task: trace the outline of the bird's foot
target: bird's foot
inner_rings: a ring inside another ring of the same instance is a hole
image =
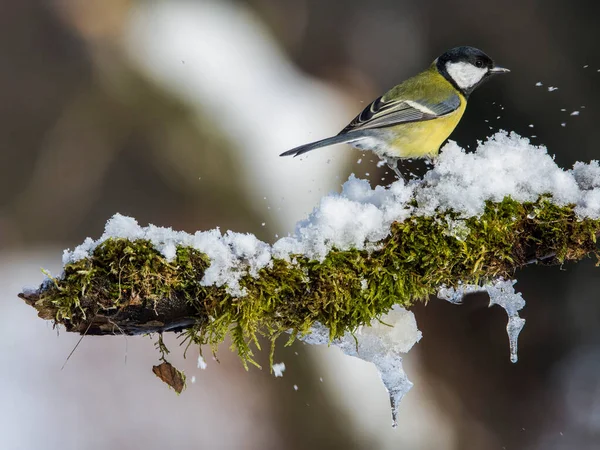
[[[398,160],[396,159],[389,158],[385,158],[385,161],[388,166],[395,174],[398,180],[406,181],[405,177],[403,175],[399,169],[398,166]]]

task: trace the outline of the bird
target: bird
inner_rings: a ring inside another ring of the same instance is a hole
[[[458,46],[447,51],[437,58],[433,62],[426,70],[404,81],[373,101],[337,135],[296,147],[281,154],[280,156],[299,156],[316,149],[342,143],[348,144],[355,148],[374,152],[391,168],[399,179],[404,179],[398,167],[399,159],[426,158],[434,162],[439,152],[440,147],[457,126],[465,111],[470,94],[493,75],[507,73],[511,70],[499,66],[483,51],[471,46]]]

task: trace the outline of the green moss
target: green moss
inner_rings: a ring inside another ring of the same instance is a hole
[[[252,347],[259,347],[258,337],[262,335],[272,339],[291,329],[293,338],[308,331],[315,321],[323,323],[335,338],[386,313],[396,304],[409,308],[414,302],[427,300],[441,285],[456,286],[459,282],[476,283],[501,277],[511,277],[516,269],[534,260],[557,263],[580,259],[596,251],[596,237],[600,232],[600,221],[577,220],[572,207],[559,207],[542,198],[538,202],[522,204],[508,198],[500,203],[488,203],[483,216],[463,220],[450,213],[433,217],[415,217],[402,223],[394,223],[389,237],[374,251],[332,250],[322,263],[297,255],[294,264],[274,259],[272,267],[261,270],[258,277],[245,276],[240,283],[248,295],[234,299],[222,288],[201,286],[200,281],[210,262],[206,256],[191,248],[178,248],[175,260],[168,263],[148,241],[108,240],[98,247],[90,258],[66,265],[63,277],[42,287],[36,307],[44,318],[51,317],[71,330],[82,331],[98,316],[128,332],[137,332],[139,328],[127,329],[134,317],[136,327],[168,325],[173,320],[186,317],[184,341],[190,344],[218,346],[229,332],[234,346],[245,363],[254,363]]]

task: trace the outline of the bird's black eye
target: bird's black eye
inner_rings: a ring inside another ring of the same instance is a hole
[[[485,65],[484,64],[482,60],[477,60],[475,63],[476,67],[481,68]]]

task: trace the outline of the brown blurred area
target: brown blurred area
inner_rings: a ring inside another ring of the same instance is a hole
[[[208,111],[200,118],[129,63],[118,42],[130,3],[124,0],[93,2],[66,0],[55,4],[35,1],[4,3],[1,28],[3,51],[1,125],[3,174],[0,187],[2,198],[2,224],[1,247],[42,242],[75,243],[89,235],[99,235],[105,220],[117,211],[136,217],[142,223],[150,222],[191,231],[216,227],[243,229],[253,214],[244,197],[230,143]],[[202,183],[195,168],[202,167]]]
[[[436,430],[436,416],[442,415],[453,436],[444,446],[429,447],[429,436],[413,437],[411,446],[399,446],[410,429],[390,430],[387,422],[367,433],[355,423],[367,420],[360,411],[346,411],[319,379],[320,368],[303,345],[279,349],[277,359],[286,361],[285,377],[275,380],[266,370],[245,372],[225,345],[205,374],[196,370],[194,356],[173,361],[199,379],[179,399],[165,390],[149,371],[156,358],[150,339],[85,340],[63,372],[59,369],[77,337],[63,335],[48,343],[49,328],[16,299],[16,280],[31,285],[40,279],[39,266],[59,268],[60,250],[101,234],[105,221],[116,212],[133,216],[142,224],[152,223],[192,232],[217,227],[255,233],[265,241],[289,231],[276,225],[285,218],[263,208],[251,187],[265,175],[240,162],[244,149],[230,130],[236,127],[207,103],[187,101],[134,61],[125,45],[134,13],[157,2],[126,0],[0,0],[0,233],[3,333],[2,350],[8,365],[1,378],[11,399],[3,401],[0,434],[23,435],[23,440],[6,441],[7,448],[302,448],[600,449],[600,276],[592,261],[559,268],[531,267],[519,273],[517,287],[527,301],[517,365],[509,363],[504,311],[488,308],[485,297],[470,297],[461,308],[438,300],[414,308],[424,338],[411,353],[415,366],[404,367],[412,381],[433,398],[430,430]],[[349,118],[381,92],[424,67],[447,48],[466,44],[480,47],[513,73],[508,77],[488,83],[472,96],[465,117],[451,138],[470,148],[497,129],[516,131],[547,147],[561,166],[570,167],[576,160],[598,159],[595,126],[599,117],[600,65],[597,48],[599,3],[590,1],[465,1],[241,0],[220,3],[250,13],[301,74],[321,80],[350,99]],[[373,164],[351,166],[360,177],[369,172],[374,183],[382,178]],[[73,421],[82,434],[56,438],[40,422],[63,434],[71,431],[64,421]],[[236,103],[225,91],[221,93],[223,103]],[[261,224],[267,217],[275,224],[267,231]],[[177,0],[171,5],[212,3]],[[358,158],[349,149],[344,165]],[[174,354],[180,351],[176,339],[169,340]],[[250,73],[238,73],[240,85]],[[124,345],[129,363],[123,364]],[[340,181],[349,175],[340,169]],[[30,415],[37,420],[17,421]],[[265,96],[273,88],[265,83]]]

